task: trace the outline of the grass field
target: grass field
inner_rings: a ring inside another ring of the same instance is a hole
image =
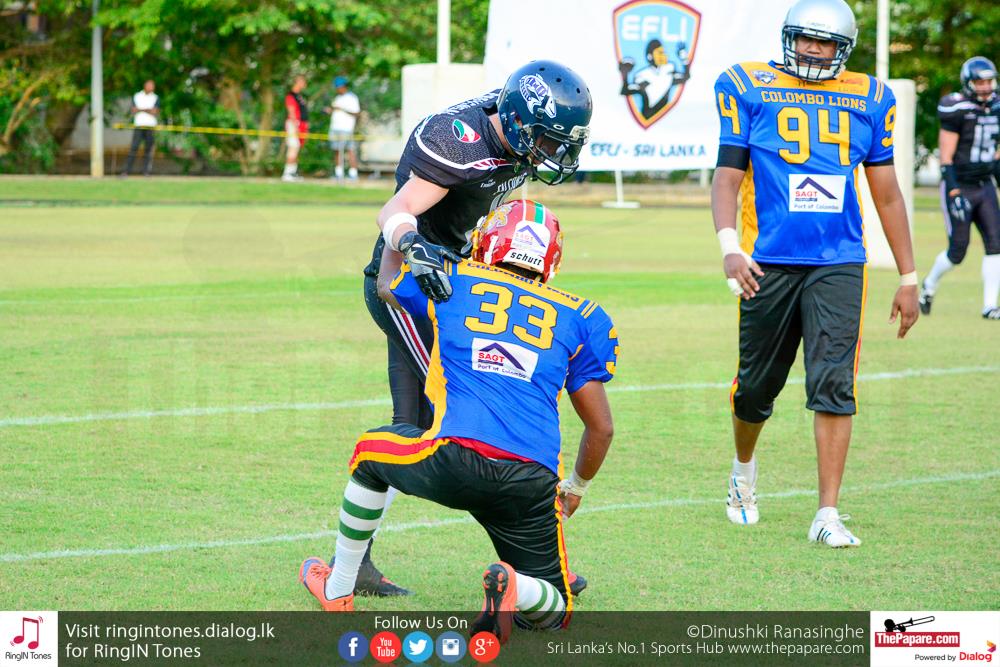
[[[362,305],[360,271],[369,256],[380,190],[349,191],[331,187],[252,188],[235,181],[193,181],[187,187],[138,179],[100,183],[1,179],[0,219],[0,609],[313,609],[295,574],[303,556],[331,553],[349,454],[356,434],[389,420],[384,341]],[[667,208],[620,211],[560,206],[568,253],[556,285],[598,299],[617,322],[623,348],[611,394],[617,433],[608,461],[567,532],[572,567],[592,581],[579,609],[996,609],[1000,600],[996,543],[1000,511],[1000,467],[996,455],[1000,422],[1000,325],[980,320],[980,239],[941,288],[933,317],[921,319],[904,342],[886,322],[896,278],[890,271],[872,270],[862,360],[861,404],[840,505],[865,546],[852,551],[830,551],[804,539],[815,508],[815,456],[802,383],[787,386],[759,446],[762,522],[750,530],[728,524],[723,508],[731,451],[727,391],[736,363],[736,305],[725,289],[707,208]],[[413,498],[394,503],[375,554],[385,573],[418,592],[408,600],[360,600],[359,609],[473,609],[481,603],[476,578],[493,556],[484,532],[459,514]],[[944,241],[937,209],[920,208],[915,219],[918,268],[924,274]],[[570,461],[581,429],[570,412],[562,425]]]

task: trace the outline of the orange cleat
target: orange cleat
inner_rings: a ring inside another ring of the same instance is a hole
[[[309,557],[300,565],[299,580],[306,588],[320,603],[324,611],[333,612],[341,612],[354,611],[353,603],[354,599],[354,594],[339,597],[331,600],[326,597],[325,589],[326,581],[333,570],[323,560],[317,557]]]
[[[517,611],[516,606],[517,597],[516,576],[514,569],[505,562],[499,561],[488,566],[483,575],[483,584],[485,596],[482,613],[473,623],[470,634],[474,635],[482,631],[492,632],[503,645],[509,640],[514,616]]]

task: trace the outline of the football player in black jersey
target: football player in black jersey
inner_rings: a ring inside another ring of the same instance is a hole
[[[961,70],[962,91],[943,97],[937,108],[941,125],[939,140],[942,177],[941,191],[949,248],[938,255],[932,269],[923,282],[920,297],[921,311],[929,316],[940,278],[964,260],[970,238],[970,226],[975,224],[984,242],[985,252],[982,265],[983,289],[983,318],[1000,321],[998,294],[1000,290],[1000,208],[993,180],[1000,186],[1000,161],[997,154],[997,139],[1000,132],[1000,97],[997,93],[997,69],[991,61],[983,57],[973,57],[964,63]]]
[[[580,76],[558,62],[539,60],[517,69],[502,88],[460,103],[422,120],[408,139],[396,171],[397,191],[378,214],[377,223],[381,231],[365,273],[364,294],[369,313],[388,338],[388,372],[393,404],[393,424],[408,423],[427,429],[434,421],[430,405],[423,393],[431,357],[433,337],[426,320],[418,322],[397,307],[388,287],[405,257],[424,294],[438,302],[449,299],[452,290],[442,269],[442,258],[457,261],[471,252],[470,238],[479,220],[496,208],[529,177],[553,186],[575,173],[581,151],[588,138],[593,105],[589,90]],[[370,560],[371,542],[357,578],[356,593],[386,596],[410,593],[387,580]],[[570,582],[574,595],[587,584],[580,576]],[[396,490],[390,489],[386,509]]]

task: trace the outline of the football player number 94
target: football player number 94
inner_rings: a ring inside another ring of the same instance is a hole
[[[779,154],[788,164],[803,164],[811,157],[810,140],[810,114],[802,107],[782,107],[777,116],[778,134],[785,141],[794,146],[780,149]],[[830,109],[818,109],[816,113],[819,142],[838,146],[840,165],[850,166],[850,140],[851,120],[849,112],[842,110],[837,112],[837,131],[832,130],[831,115]],[[741,129],[736,101],[731,95],[728,101],[720,92],[718,101],[721,115],[731,121],[733,134],[740,135]],[[886,136],[881,140],[884,147],[892,146],[892,133],[895,121],[896,109],[894,105],[889,109],[884,120]]]
[[[480,313],[486,317],[465,317],[465,326],[473,332],[494,335],[507,331],[510,319],[508,311],[513,303],[513,294],[511,290],[499,285],[488,283],[476,283],[470,288],[473,295],[486,297],[491,294],[496,297],[495,302],[485,298],[480,305]],[[518,304],[528,309],[526,324],[537,330],[537,335],[524,326],[514,325],[512,332],[520,340],[539,349],[551,349],[553,338],[553,329],[556,324],[557,310],[549,303],[528,294],[522,294],[518,299]],[[541,312],[535,315],[536,310]]]
[[[795,145],[794,149],[784,148],[779,151],[779,155],[790,164],[804,164],[810,157],[810,117],[805,109],[798,107],[784,107],[779,112],[777,118],[779,136],[785,141]],[[820,142],[839,146],[839,163],[843,166],[850,166],[850,113],[842,110],[838,112],[836,132],[831,127],[830,109],[817,109],[817,120]]]

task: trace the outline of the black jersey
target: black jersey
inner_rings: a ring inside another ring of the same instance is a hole
[[[425,212],[417,216],[419,232],[432,242],[460,251],[464,249],[479,219],[498,207],[508,194],[524,182],[528,170],[516,163],[504,148],[488,116],[495,111],[500,90],[496,90],[479,97],[465,101],[424,119],[411,134],[401,157],[396,173],[397,191],[413,175],[450,190],[444,198]]]
[[[996,158],[997,139],[1000,132],[1000,96],[994,95],[990,102],[983,103],[969,97],[962,93],[953,93],[942,98],[938,107],[938,113],[942,129],[959,134],[959,141],[953,161],[958,181],[962,183],[979,183],[987,179],[992,175]]]

